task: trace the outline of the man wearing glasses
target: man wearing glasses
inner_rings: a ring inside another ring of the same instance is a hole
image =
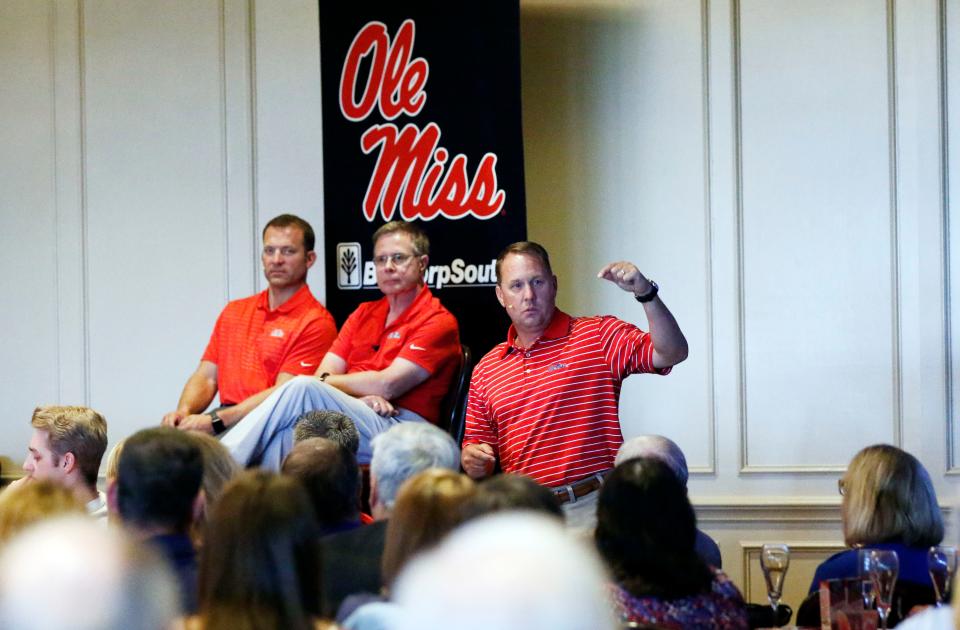
[[[441,403],[457,368],[460,349],[458,326],[455,318],[432,294],[423,279],[429,260],[429,241],[422,230],[410,223],[395,221],[378,228],[373,237],[377,284],[384,296],[378,300],[361,304],[349,317],[313,376],[295,378],[277,388],[259,405],[222,437],[222,441],[241,464],[278,469],[292,446],[292,426],[302,412],[313,409],[329,409],[344,412],[355,422],[360,436],[359,463],[369,463],[371,455],[370,442],[374,436],[403,421],[437,422]]]
[[[163,417],[162,425],[215,434],[222,433],[227,425],[236,423],[265,399],[273,386],[281,384],[298,375],[312,374],[337,335],[335,321],[328,311],[312,295],[306,282],[307,272],[316,260],[314,231],[308,222],[294,215],[282,214],[269,221],[263,231],[262,265],[269,287],[259,294],[230,302],[221,313],[199,365],[185,385],[176,408]],[[203,413],[219,392],[220,408]]]

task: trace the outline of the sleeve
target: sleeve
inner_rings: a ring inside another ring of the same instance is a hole
[[[397,358],[403,358],[418,365],[432,375],[443,366],[454,356],[458,355],[460,346],[458,325],[455,318],[451,315],[443,313],[429,319],[412,331],[406,338]]]
[[[601,346],[603,349],[606,362],[616,379],[622,379],[631,374],[640,373],[651,373],[665,375],[670,373],[671,368],[656,369],[653,364],[653,344],[650,334],[634,325],[612,316],[601,317],[599,333]]]
[[[464,435],[462,447],[476,443],[487,443],[493,447],[497,457],[499,457],[498,434],[486,393],[486,380],[482,363],[477,365],[472,376],[468,394]]]
[[[279,371],[297,375],[314,373],[331,345],[337,337],[337,333],[335,323],[331,315],[324,309],[321,315],[315,318],[305,326],[292,346]]]
[[[354,335],[361,317],[360,312],[363,306],[361,305],[348,316],[335,339],[329,347],[328,351],[338,356],[349,364]]]
[[[219,340],[222,323],[226,309],[219,314],[219,316],[212,332],[206,348],[201,358],[201,361],[208,361],[215,364],[219,364],[220,347]]]

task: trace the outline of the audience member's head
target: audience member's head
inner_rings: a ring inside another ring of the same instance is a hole
[[[204,492],[205,512],[208,513],[222,494],[226,486],[242,469],[224,445],[216,438],[208,434],[197,432],[186,433],[195,440],[201,451],[203,465],[202,488]]]
[[[346,414],[333,410],[311,410],[302,414],[297,420],[294,427],[294,442],[296,443],[313,438],[327,438],[356,456],[359,450],[360,438],[354,422]]]
[[[0,547],[21,531],[34,523],[54,517],[73,513],[79,515],[85,514],[84,506],[68,488],[51,480],[45,479],[6,489],[0,495]]]
[[[329,439],[323,438],[312,438],[297,443],[283,462],[282,473],[299,479],[309,494],[316,513],[322,534],[329,533],[359,521],[360,470],[354,455]]]
[[[539,484],[531,478],[520,474],[498,474],[481,482],[466,508],[468,519],[496,512],[519,510],[529,510],[552,516],[562,520],[564,518],[561,506],[555,494],[549,489]]]
[[[672,469],[657,458],[633,458],[616,467],[606,480],[600,492],[597,511],[598,523],[595,534],[597,546],[620,585],[635,596],[674,599],[689,596],[709,589],[713,578],[711,571],[695,551],[696,519],[685,489]]]
[[[39,524],[12,540],[0,557],[0,627],[8,630],[166,630],[181,613],[176,585],[168,567],[156,554],[132,541],[120,529],[108,528],[87,517],[68,517]]]
[[[687,463],[684,453],[676,443],[668,438],[658,435],[640,435],[624,442],[619,449],[615,459],[615,467],[630,459],[638,457],[655,458],[666,464],[675,474],[683,486],[687,486],[689,474]]]
[[[845,539],[848,545],[869,545],[884,542],[898,542],[915,547],[927,547],[939,544],[943,538],[944,530],[941,512],[929,474],[920,462],[912,455],[894,446],[882,444],[867,447],[855,455],[840,482],[842,494],[841,512]]]
[[[392,509],[399,488],[410,477],[428,468],[445,468],[451,470],[459,470],[459,449],[450,435],[432,424],[407,422],[398,424],[372,439],[371,482],[371,504],[374,517],[378,519],[386,518]]]
[[[108,484],[116,480],[118,474],[119,462],[119,458],[122,451],[125,439],[118,441],[108,454],[105,466],[105,479]]]
[[[465,507],[475,491],[475,483],[468,476],[446,469],[428,469],[415,475],[402,485],[388,524],[382,562],[382,573],[384,584],[389,586],[408,560],[417,553],[435,546],[444,536],[465,519]]]
[[[312,619],[319,611],[319,575],[316,519],[306,491],[296,479],[262,470],[249,470],[241,473],[229,484],[213,509],[208,521],[209,534],[206,539],[200,566],[200,612],[204,630],[272,628],[312,629]]]
[[[83,498],[89,500],[95,491],[99,468],[107,443],[107,426],[103,416],[90,408],[78,406],[51,406],[36,407],[30,423],[34,429],[23,466],[26,475],[34,479],[52,479],[61,483],[81,494],[78,490],[82,490],[87,494]]]
[[[151,535],[161,533],[187,533],[192,523],[200,514],[203,502],[201,488],[203,473],[203,456],[196,440],[185,432],[170,428],[161,427],[142,430],[127,438],[119,458],[117,480],[110,488],[110,498],[125,525]]]
[[[417,630],[455,627],[459,630],[528,630],[532,628],[549,628],[553,630],[609,630],[617,627],[606,594],[606,575],[595,553],[580,541],[573,539],[555,519],[529,513],[501,513],[469,522],[454,531],[434,550],[412,560],[396,581],[394,599],[403,611],[403,630]]]

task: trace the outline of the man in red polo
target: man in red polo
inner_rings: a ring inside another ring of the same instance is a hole
[[[370,463],[370,442],[374,436],[402,421],[437,422],[440,406],[458,366],[460,343],[456,319],[433,295],[423,280],[429,259],[429,242],[424,232],[413,224],[395,221],[378,228],[373,237],[377,284],[384,296],[378,300],[361,304],[348,318],[313,377],[298,377],[276,388],[267,399],[222,437],[222,441],[241,464],[278,469],[287,453],[292,449],[292,426],[301,413],[313,409],[329,409],[343,412],[353,420],[360,434],[359,463]]]
[[[314,372],[336,336],[336,325],[331,315],[312,295],[306,283],[307,272],[316,260],[314,231],[308,222],[293,215],[285,214],[272,219],[263,230],[262,264],[269,286],[265,291],[250,297],[230,302],[221,313],[199,366],[186,383],[176,408],[163,417],[162,425],[217,434],[222,433],[226,427],[237,422],[264,400],[273,387],[297,376]],[[202,414],[219,391],[220,408]]]
[[[489,475],[498,459],[504,472],[525,474],[555,490],[564,507],[569,525],[583,530],[593,527],[597,491],[604,475],[613,467],[616,453],[623,440],[617,411],[622,380],[632,373],[648,372],[664,374],[687,357],[687,342],[671,313],[658,297],[658,286],[647,279],[631,262],[615,262],[604,267],[598,275],[633,295],[644,307],[650,329],[649,333],[614,317],[572,317],[556,308],[557,277],[553,275],[546,250],[537,243],[522,242],[509,245],[496,260],[497,296],[512,321],[506,342],[495,347],[477,363],[470,385],[462,461],[463,468],[474,479]]]

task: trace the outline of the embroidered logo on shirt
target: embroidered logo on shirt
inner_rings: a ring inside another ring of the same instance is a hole
[[[300,366],[303,367],[312,367],[313,365],[313,364],[305,362],[301,360],[300,362]]]
[[[550,372],[566,368],[568,366],[567,365],[561,362],[557,362],[559,363],[554,364],[549,367],[547,371]]]
[[[399,331],[390,332],[387,336],[388,339],[400,339],[401,335]]]
[[[271,331],[270,336],[273,337],[280,338],[284,337],[284,332],[281,328],[276,328]]]
[[[419,346],[415,344],[411,343],[409,347],[412,350],[418,350],[422,351],[427,349],[426,348]]]

